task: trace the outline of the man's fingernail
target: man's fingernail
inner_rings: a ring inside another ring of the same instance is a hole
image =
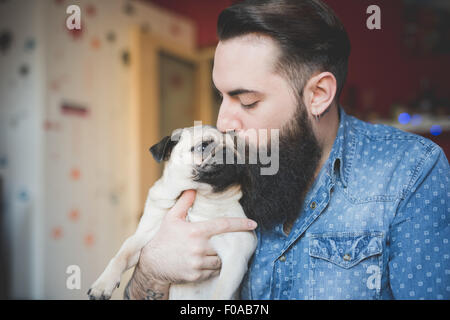
[[[250,220],[248,223],[248,227],[251,228],[255,228],[257,227],[257,223],[254,221]]]

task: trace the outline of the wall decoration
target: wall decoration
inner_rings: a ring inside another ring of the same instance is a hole
[[[43,126],[46,131],[59,131],[61,127],[59,123],[55,121],[45,120]]]
[[[31,38],[28,38],[25,42],[24,46],[25,50],[25,51],[30,52],[34,50],[36,46],[36,44],[35,39]]]
[[[91,43],[90,43],[92,48],[97,50],[98,49],[101,47],[101,42],[99,38],[98,37],[94,37],[91,39]]]
[[[111,43],[114,43],[116,40],[116,33],[113,31],[109,31],[106,36],[107,41]]]
[[[0,156],[0,169],[5,168],[7,167],[8,163],[7,156]]]
[[[29,195],[27,191],[25,190],[21,190],[18,195],[18,199],[22,202],[27,202],[29,199]]]
[[[58,240],[58,239],[62,238],[63,234],[63,230],[62,227],[58,226],[54,227],[53,227],[51,231],[51,236],[54,240]]]
[[[90,247],[94,245],[94,235],[91,233],[89,233],[84,236],[84,243],[86,247]]]
[[[80,214],[78,209],[74,209],[70,211],[69,216],[68,214],[69,220],[70,220],[74,222],[78,221],[80,217]]]
[[[93,17],[96,16],[97,12],[97,10],[95,6],[91,4],[89,4],[86,8],[86,12],[87,16]]]
[[[121,54],[122,63],[126,66],[129,66],[130,64],[130,54],[128,50],[123,50]]]
[[[72,180],[76,181],[80,179],[81,175],[81,173],[79,169],[77,168],[72,168],[70,172],[70,176]]]
[[[26,64],[22,64],[19,68],[19,74],[23,77],[27,76],[28,75],[30,71],[30,67]]]
[[[49,88],[53,91],[59,91],[61,87],[68,78],[67,75],[62,75],[54,79],[49,82]]]
[[[13,34],[8,30],[4,30],[0,31],[0,52],[3,54],[5,54],[10,48],[12,44],[13,40]]]
[[[66,103],[66,102],[62,104],[61,109],[62,114],[67,115],[73,115],[77,116],[84,117],[88,116],[89,112],[88,108],[80,105],[70,103]]]
[[[129,2],[128,2],[124,5],[123,10],[123,12],[127,15],[132,16],[130,15],[134,15],[135,11],[135,9],[133,5]]]
[[[110,195],[110,203],[113,205],[118,205],[119,203],[119,197],[117,193],[115,192],[111,192]]]

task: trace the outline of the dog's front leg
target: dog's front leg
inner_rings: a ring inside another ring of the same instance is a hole
[[[96,299],[105,300],[110,298],[114,289],[119,286],[122,273],[128,269],[136,265],[139,259],[141,250],[153,237],[158,229],[159,228],[155,227],[150,230],[145,231],[143,230],[133,235],[126,240],[114,258],[109,263],[105,270],[89,289],[88,294],[90,299]]]
[[[256,236],[254,232],[240,232],[238,233],[230,233],[216,236],[211,239],[214,247],[222,260],[222,264],[221,271],[216,283],[211,299],[216,300],[223,300],[238,299],[238,290],[248,268],[248,263],[252,256],[257,244]]]
[[[247,265],[248,261],[243,257],[238,255],[229,254],[221,258],[222,262],[222,266],[221,271],[212,295],[211,299],[216,300],[232,300],[237,299],[237,291],[239,287],[241,282],[244,277],[247,270]]]

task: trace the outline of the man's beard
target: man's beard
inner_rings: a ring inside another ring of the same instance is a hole
[[[286,222],[293,223],[302,209],[304,200],[322,156],[322,148],[315,136],[304,105],[298,106],[293,120],[280,130],[279,145],[279,171],[274,175],[261,175],[261,168],[266,166],[259,164],[251,164],[245,163],[241,183],[243,195],[240,201],[247,217],[257,222],[259,226],[267,230],[272,229],[275,225]]]

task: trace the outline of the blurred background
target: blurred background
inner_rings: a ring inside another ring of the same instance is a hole
[[[0,298],[47,299],[85,299],[87,291],[126,238],[133,233],[141,215],[148,189],[162,171],[147,152],[149,147],[176,127],[191,126],[196,119],[206,124],[215,124],[220,101],[211,87],[211,75],[216,37],[216,21],[221,10],[232,4],[233,0],[0,0]],[[439,144],[450,156],[450,2],[446,0],[324,0],[337,12],[347,29],[352,45],[348,78],[341,102],[348,113],[372,123],[384,123],[425,136]],[[381,30],[370,30],[366,27],[367,7],[374,4],[381,8]],[[66,8],[74,3],[81,8],[81,30],[68,30]],[[80,286],[71,289],[67,284],[72,264],[80,269]],[[120,298],[131,272],[127,272],[113,298]]]

